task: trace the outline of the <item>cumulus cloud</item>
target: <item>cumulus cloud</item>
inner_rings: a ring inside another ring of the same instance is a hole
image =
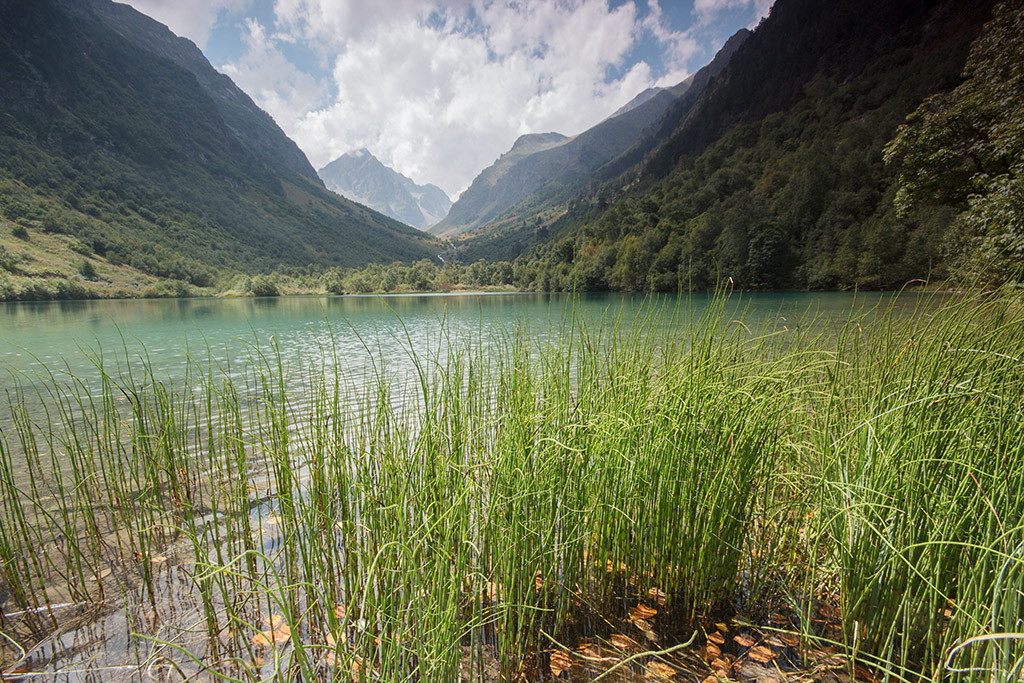
[[[248,4],[249,0],[130,0],[129,4],[145,14],[165,24],[178,35],[187,37],[201,47],[205,45],[211,29],[221,11],[226,10],[233,12],[241,11]]]
[[[332,77],[338,91],[332,104],[308,111],[287,129],[318,167],[352,148],[366,147],[383,161],[420,182],[434,182],[453,195],[465,188],[480,170],[495,160],[522,133],[552,131],[573,134],[592,126],[661,77],[669,84],[686,78],[685,62],[697,46],[693,40],[669,29],[658,19],[640,18],[637,6],[631,1],[612,9],[604,1],[535,1],[512,3],[477,0],[438,8],[417,0],[399,0],[405,12],[382,11],[379,3],[362,2],[338,4],[320,0],[278,0],[275,5],[281,25],[293,35],[338,42]],[[655,75],[646,62],[629,63],[628,56],[644,37],[663,43],[671,73]]]
[[[676,84],[690,74],[686,65],[693,56],[718,47],[692,30],[674,30],[657,0],[627,0],[614,7],[606,0],[216,0],[128,0],[200,43],[220,11],[259,5],[264,23],[250,17],[238,20],[244,51],[226,64],[217,65],[268,111],[318,168],[346,152],[365,147],[384,162],[420,183],[434,182],[454,197],[523,133],[555,131],[571,135],[591,127],[648,87]],[[702,23],[724,9],[760,6],[772,0],[695,0],[694,13]],[[296,60],[290,48],[298,45],[317,56],[315,67]],[[656,51],[656,63],[637,57]],[[196,26],[170,23],[187,21],[191,15]],[[210,22],[203,33],[202,16]]]
[[[244,23],[243,41],[246,47],[244,59],[221,66],[221,70],[246,92],[280,124],[295,121],[307,112],[321,105],[326,97],[326,86],[310,75],[301,71],[280,52],[276,40],[268,36],[266,28],[256,19],[248,18]]]
[[[767,16],[774,0],[694,0],[694,13],[703,21],[710,21],[717,14],[724,11],[735,10],[752,9],[754,15],[750,27],[754,26],[760,19]]]

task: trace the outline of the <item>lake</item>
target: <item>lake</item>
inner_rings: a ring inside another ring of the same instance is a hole
[[[372,360],[407,369],[408,351],[429,355],[443,346],[442,327],[451,338],[473,338],[484,343],[495,333],[522,328],[541,343],[573,313],[592,324],[606,323],[653,305],[670,308],[680,305],[681,315],[698,317],[710,300],[709,295],[647,297],[624,294],[588,294],[574,297],[562,294],[503,293],[499,294],[438,294],[371,296],[87,301],[0,304],[0,389],[9,389],[15,377],[32,378],[49,369],[60,376],[95,377],[100,353],[107,363],[149,361],[171,380],[181,376],[188,359],[210,360],[231,376],[242,377],[256,350],[267,352],[276,344],[286,361],[319,360],[322,351],[331,347],[339,362],[360,368]],[[735,316],[742,312],[748,328],[775,321],[783,325],[803,315],[817,315],[827,319],[847,318],[855,307],[869,307],[889,299],[890,295],[833,293],[751,294],[734,298]],[[912,309],[915,295],[904,295],[900,305]]]

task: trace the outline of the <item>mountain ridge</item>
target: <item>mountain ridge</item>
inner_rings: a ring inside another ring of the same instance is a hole
[[[501,231],[503,239],[517,241],[516,234],[532,230],[536,225],[562,213],[582,187],[615,171],[605,169],[619,158],[636,150],[669,111],[680,108],[684,111],[695,102],[700,93],[721,71],[751,33],[742,29],[731,36],[708,64],[680,83],[670,88],[650,89],[641,93],[625,106],[588,130],[531,152],[513,155],[523,137],[491,167],[483,171],[452,207],[447,218],[429,231],[438,236],[468,238],[474,231],[489,232]],[[510,258],[513,248],[496,254],[502,258]]]
[[[409,178],[386,166],[364,148],[348,152],[319,169],[317,173],[328,189],[418,229],[425,229],[443,219],[451,206],[451,201],[441,189],[434,185],[419,185]]]
[[[63,245],[58,267],[40,268],[17,265],[0,276],[16,278],[27,287],[53,288],[60,279],[79,282],[72,259],[87,262],[100,276],[128,266],[141,274],[207,286],[233,272],[266,273],[279,266],[360,265],[368,262],[430,258],[435,251],[432,240],[424,234],[329,192],[305,171],[308,161],[266,114],[253,113],[250,99],[218,76],[210,76],[226,95],[211,95],[194,72],[142,46],[155,35],[171,42],[167,28],[128,8],[115,10],[127,17],[116,30],[91,9],[99,0],[67,10],[67,0],[5,0],[0,6],[0,218],[25,231],[28,239],[16,243],[22,264],[54,258],[35,249],[45,241],[31,238],[41,230]],[[129,41],[123,34],[133,22],[147,27],[144,37]],[[283,146],[286,158],[278,158],[275,149]],[[96,281],[83,283],[98,293]]]

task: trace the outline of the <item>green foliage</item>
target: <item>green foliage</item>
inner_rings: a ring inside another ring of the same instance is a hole
[[[29,236],[27,231],[25,227],[21,225],[14,225],[11,229],[11,235],[16,238],[24,240],[28,240]]]
[[[271,277],[266,275],[257,275],[248,280],[246,291],[253,296],[262,297],[279,296],[280,292],[277,285]]]
[[[950,92],[930,96],[910,115],[886,150],[886,160],[900,166],[900,183],[896,198],[896,207],[903,215],[924,202],[955,208],[959,225],[951,234],[949,248],[967,268],[970,276],[997,282],[1020,280],[1024,251],[1024,106],[1024,1],[1006,0],[995,9],[993,17],[973,44],[964,72],[964,82]]]
[[[81,261],[77,268],[78,273],[87,280],[92,280],[96,279],[97,275],[95,268],[92,262],[88,260]]]
[[[928,96],[957,86],[972,41],[987,18],[986,7],[974,7],[955,16],[934,16],[922,5],[877,2],[857,13],[844,4],[796,0],[777,8],[734,57],[726,72],[646,162],[609,182],[595,183],[569,205],[568,212],[545,223],[548,239],[536,231],[497,228],[459,248],[465,258],[518,258],[533,270],[528,288],[618,289],[636,291],[674,291],[680,288],[707,289],[726,279],[747,290],[895,288],[915,279],[945,277],[948,254],[940,249],[953,213],[921,205],[901,214],[892,207],[897,190],[896,171],[884,163],[883,150],[905,118]],[[997,247],[1010,252],[1016,247],[1004,239]]]
[[[49,234],[67,233],[83,246],[75,249],[152,275],[204,287],[235,272],[269,272],[279,265],[361,266],[371,261],[414,260],[433,253],[432,240],[421,233],[337,197],[295,170],[295,158],[271,153],[262,143],[273,138],[294,147],[262,112],[246,114],[220,98],[219,75],[208,92],[191,72],[145,47],[146,39],[109,30],[95,15],[80,13],[52,0],[39,0],[5,13],[0,25],[0,170],[0,217]]]

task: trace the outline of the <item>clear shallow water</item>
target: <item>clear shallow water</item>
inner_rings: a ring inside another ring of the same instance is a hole
[[[9,388],[15,376],[34,377],[48,369],[59,376],[94,377],[101,352],[104,363],[148,361],[171,380],[180,377],[189,357],[203,362],[210,361],[228,375],[240,376],[259,350],[268,355],[276,344],[284,361],[295,365],[318,360],[325,351],[349,368],[364,367],[371,361],[406,367],[410,350],[430,358],[451,342],[493,343],[500,334],[521,327],[541,344],[573,314],[593,325],[612,325],[617,317],[630,321],[633,312],[652,305],[679,309],[681,318],[698,317],[711,300],[707,295],[647,297],[634,295],[590,294],[574,297],[558,294],[464,294],[456,295],[428,295],[97,301],[0,304],[0,389]],[[854,310],[889,301],[891,294],[789,293],[735,296],[729,304],[752,330],[765,322],[781,325],[793,324],[802,315],[816,315],[835,320],[844,319]],[[899,305],[911,310],[918,297],[904,294]]]

